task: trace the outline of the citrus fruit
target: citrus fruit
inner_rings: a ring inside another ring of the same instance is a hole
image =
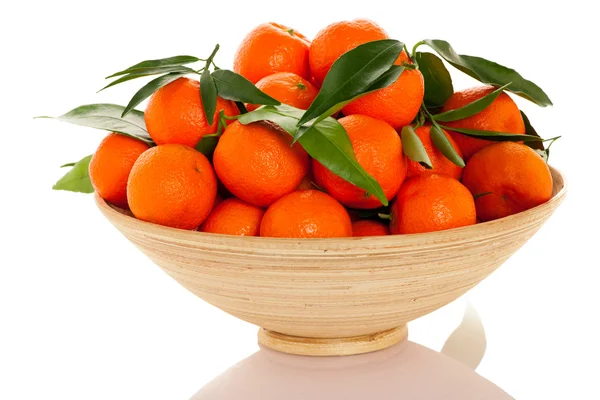
[[[91,182],[96,192],[105,200],[119,207],[124,208],[128,208],[127,197],[127,181],[131,170],[135,162],[141,154],[150,148],[146,143],[131,137],[115,133],[111,133],[104,138],[97,149],[92,158],[89,165],[89,174]]]
[[[317,33],[310,45],[309,58],[311,73],[316,84],[320,86],[334,62],[343,54],[365,43],[378,40],[388,39],[387,33],[375,23],[369,20],[363,19],[358,19],[350,21],[341,21],[329,25]]]
[[[463,169],[453,163],[440,152],[434,145],[431,138],[430,133],[431,125],[426,125],[415,128],[415,133],[420,139],[430,159],[433,169],[427,169],[417,162],[407,159],[408,168],[407,171],[407,178],[410,178],[422,175],[426,175],[434,173],[451,177],[460,180],[462,175]],[[446,131],[442,130],[457,154],[462,157],[462,153],[454,140]]]
[[[346,130],[358,162],[381,186],[387,199],[392,199],[396,194],[406,176],[406,164],[403,153],[401,140],[396,131],[386,122],[362,115],[353,115],[341,118],[339,122]],[[313,172],[317,186],[322,188],[333,197],[347,207],[363,209],[376,208],[383,204],[372,195],[367,195],[364,190],[352,184],[330,171],[317,161],[313,159]]]
[[[437,231],[471,225],[476,223],[476,212],[473,197],[467,188],[455,179],[441,175],[432,174],[425,176],[421,176],[407,180],[401,188],[391,208],[391,217],[390,230],[392,234],[399,234],[420,233]]]
[[[306,79],[310,79],[308,52],[310,43],[304,35],[293,29],[283,25],[271,22],[262,24],[251,31],[242,41],[235,54],[233,67],[234,71],[240,74],[255,84],[264,77],[279,72],[292,72]]]
[[[268,208],[263,217],[260,228],[260,235],[266,237],[308,238],[347,237],[352,236],[352,227],[349,215],[343,206],[329,195],[317,190],[302,190],[293,192],[279,199]]]
[[[493,101],[491,105],[479,113],[463,119],[444,123],[447,127],[492,131],[519,134],[525,134],[525,128],[524,122],[518,107],[514,101],[507,93],[503,92]],[[496,90],[496,88],[489,86],[479,86],[456,92],[447,100],[442,109],[442,112],[453,110],[463,107],[475,101]],[[453,131],[449,131],[461,150],[466,161],[477,151],[495,142],[468,136]]]
[[[353,235],[354,237],[377,236],[382,236],[389,235],[390,233],[388,224],[381,221],[363,219],[363,220],[354,221],[352,224]]]
[[[226,128],[218,143],[213,156],[213,161],[216,173],[223,184],[233,195],[253,205],[263,207],[268,206],[281,197],[295,190],[308,172],[309,162],[308,155],[298,143],[291,146],[292,138],[285,131],[273,124],[260,122],[244,125],[236,120]]]
[[[261,208],[251,205],[236,198],[229,198],[216,205],[207,218],[198,230],[204,232],[244,236],[259,236],[260,224],[265,211]]]
[[[267,76],[261,79],[256,85],[260,90],[284,104],[292,106],[304,110],[308,109],[310,105],[318,93],[318,89],[310,82],[303,78],[293,73],[287,72],[282,72]],[[247,110],[252,111],[259,107],[259,105],[247,104]]]
[[[215,174],[207,158],[201,153],[187,146],[175,144],[168,144],[154,147],[142,154],[135,163],[131,171],[127,186],[127,195],[130,208],[135,217],[141,220],[181,229],[195,229],[205,220],[212,208],[216,197],[217,185]]]
[[[397,80],[387,87],[369,93],[353,101],[344,107],[341,111],[346,115],[361,114],[385,121],[395,129],[401,129],[402,127],[411,123],[417,115],[423,102],[424,92],[424,80],[420,71],[416,69],[413,70],[405,69]]]
[[[180,78],[157,90],[151,97],[145,111],[145,121],[148,132],[156,144],[181,144],[191,147],[195,147],[203,136],[217,132],[219,112],[223,109],[225,116],[234,116],[240,113],[233,102],[218,97],[213,123],[209,125],[204,113],[199,86],[199,81],[186,78]]]
[[[544,161],[534,150],[523,144],[511,142],[499,142],[486,147],[473,155],[466,165],[463,176],[463,183],[476,198],[477,215],[483,222],[507,216],[529,209],[545,202],[551,198],[553,185],[551,174],[548,167]]]

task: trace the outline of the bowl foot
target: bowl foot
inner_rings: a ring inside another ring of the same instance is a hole
[[[377,333],[361,336],[342,338],[315,338],[299,337],[287,335],[260,328],[258,335],[259,344],[268,348],[281,352],[290,354],[310,356],[343,356],[367,353],[384,349],[396,344],[407,338],[408,334],[407,325]]]

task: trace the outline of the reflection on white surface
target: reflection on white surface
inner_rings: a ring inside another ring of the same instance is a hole
[[[478,312],[468,300],[462,322],[453,332],[446,341],[441,352],[457,360],[475,370],[483,358],[486,350],[486,337],[485,330]]]
[[[360,355],[344,357],[310,357],[289,355],[264,348],[229,369],[199,391],[191,400],[307,400],[363,400],[367,399],[388,400],[406,399],[417,400],[508,400],[512,398],[502,390],[476,373],[468,367],[449,357],[409,341],[405,341],[382,351]]]

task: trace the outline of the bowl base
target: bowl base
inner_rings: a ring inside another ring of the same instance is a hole
[[[406,339],[408,335],[408,330],[406,325],[373,334],[360,336],[343,338],[312,338],[291,336],[260,328],[258,335],[259,344],[268,348],[281,352],[291,354],[309,356],[344,356],[360,354],[372,352],[384,349],[394,345]]]

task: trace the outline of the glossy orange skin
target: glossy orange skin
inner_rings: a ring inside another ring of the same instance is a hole
[[[276,125],[262,122],[242,125],[238,120],[229,125],[221,137],[213,155],[213,162],[217,175],[226,188],[235,196],[253,205],[261,207],[267,207],[280,198],[296,189],[308,171],[309,165],[309,157],[302,147],[297,143],[291,147],[292,137]]]
[[[124,135],[115,133],[111,133],[105,137],[98,147],[91,160],[89,166],[89,173],[91,182],[96,192],[105,200],[119,207],[124,208],[128,208],[127,197],[127,181],[132,168],[135,162],[141,154],[151,147],[142,141]]]
[[[383,121],[362,115],[353,115],[339,119],[340,124],[345,128],[359,163],[381,186],[388,200],[392,199],[396,195],[406,176],[406,163],[400,138],[396,131],[388,124]],[[313,159],[313,173],[317,184],[338,201],[348,207],[360,209],[378,208],[383,204],[372,195],[365,196],[365,191],[331,172],[317,161]]]
[[[424,78],[419,70],[410,70],[406,69],[395,82],[386,87],[367,94],[355,100],[344,107],[341,111],[346,115],[361,114],[370,116],[385,121],[394,128],[399,130],[404,126],[410,124],[416,117],[421,107],[424,95]]]
[[[234,57],[233,70],[240,74],[255,84],[264,77],[280,72],[292,72],[306,79],[310,79],[310,72],[308,59],[310,42],[304,35],[286,26],[272,22],[261,24],[250,32],[242,41]]]
[[[191,147],[195,147],[204,135],[216,133],[218,125],[219,114],[222,109],[226,116],[237,116],[239,111],[233,102],[218,97],[216,109],[212,125],[209,125],[204,113],[199,86],[199,81],[186,78],[181,78],[156,91],[151,97],[145,111],[145,122],[149,133],[156,144],[181,144]]]
[[[244,236],[259,236],[260,224],[265,211],[262,208],[251,205],[236,198],[229,198],[214,207],[212,211],[208,217],[198,230],[203,232]]]
[[[420,164],[407,158],[408,169],[407,170],[407,178],[410,178],[423,175],[438,174],[448,176],[460,180],[464,169],[456,165],[444,156],[434,145],[431,139],[430,132],[431,125],[425,125],[415,129],[415,133],[420,139],[430,159],[433,169],[427,169]],[[457,153],[462,157],[462,152],[452,137],[444,130],[442,130]]]
[[[483,221],[493,220],[527,210],[548,201],[552,195],[553,182],[549,168],[544,161],[534,150],[523,144],[511,142],[499,142],[486,147],[473,155],[466,165],[463,176],[463,183],[471,192],[475,196],[490,192],[490,194],[479,196],[475,199],[478,218]]]
[[[502,132],[517,134],[525,134],[525,125],[517,105],[508,94],[504,92],[488,107],[479,113],[458,121],[445,122],[444,125],[451,127]],[[479,86],[459,91],[454,93],[445,103],[442,110],[444,112],[460,108],[477,100],[494,91],[496,88],[489,86]],[[487,146],[496,142],[467,136],[453,131],[448,131],[463,152],[465,161],[478,151]]]
[[[381,221],[363,219],[363,220],[354,221],[352,224],[353,234],[354,237],[379,236],[389,235],[390,233],[388,224]]]
[[[316,238],[347,237],[352,236],[352,226],[349,215],[343,206],[329,195],[317,190],[301,190],[288,194],[271,205],[267,210],[261,223],[260,235],[264,237],[299,238]]]
[[[310,105],[318,93],[318,90],[312,83],[296,74],[287,72],[281,72],[262,78],[256,85],[260,90],[284,104],[292,106],[304,110],[308,109]],[[247,104],[247,109],[251,112],[261,105]]]
[[[199,152],[187,146],[176,144],[168,144],[154,147],[142,154],[135,163],[130,174],[127,187],[127,192],[130,208],[135,217],[141,220],[175,228],[188,229],[196,229],[206,218],[213,207],[217,191],[216,176],[207,158]]]
[[[390,224],[390,230],[392,234],[406,234],[432,232],[476,224],[476,213],[474,200],[468,189],[455,179],[445,176],[433,174],[409,179],[404,183],[391,207],[392,220]]]
[[[321,86],[326,75],[335,61],[343,54],[348,51],[353,49],[362,44],[373,41],[387,39],[389,38],[385,30],[372,21],[364,19],[358,19],[350,21],[341,21],[329,25],[317,33],[310,46],[310,70],[317,86]]]

